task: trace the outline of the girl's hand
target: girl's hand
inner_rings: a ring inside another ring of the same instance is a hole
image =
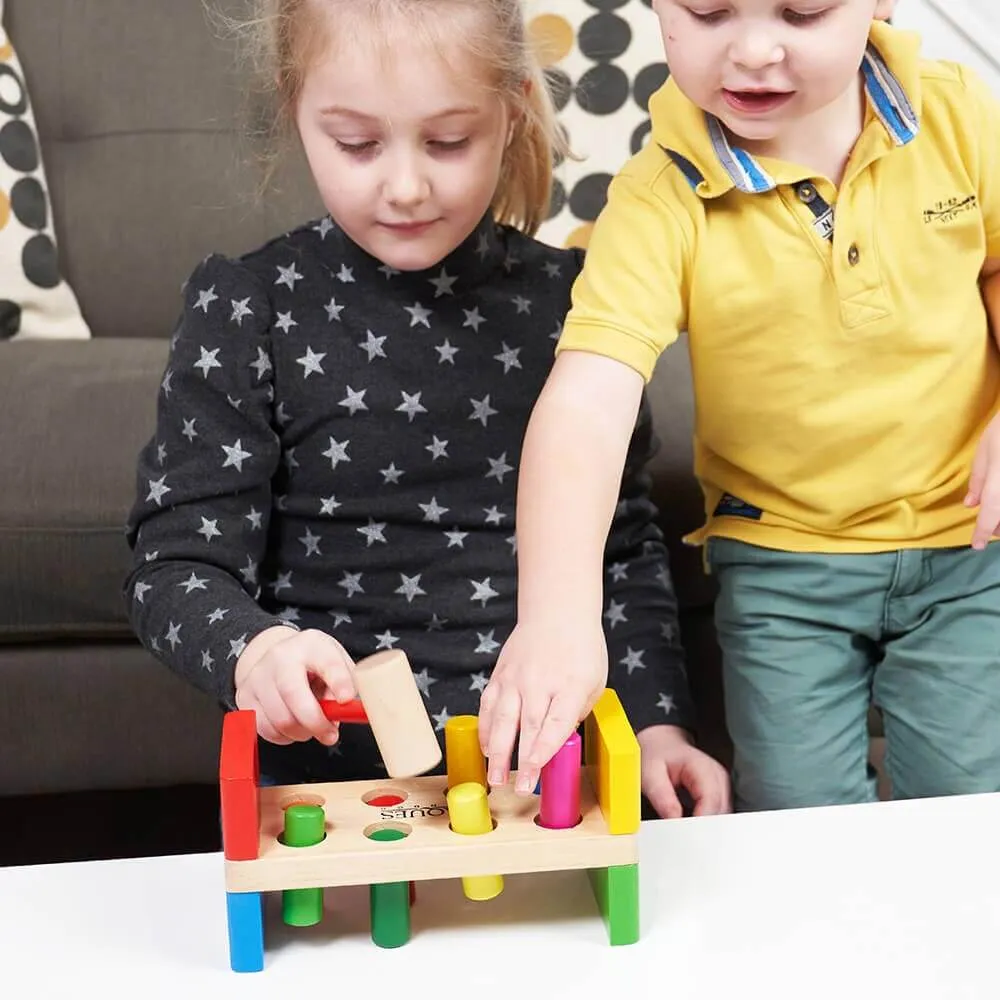
[[[607,648],[599,620],[589,628],[576,623],[557,625],[550,623],[518,624],[505,644],[492,675],[482,694],[479,713],[479,732],[482,751],[488,759],[488,782],[499,787],[508,781],[513,746],[519,730],[516,792],[531,794],[535,788],[541,770],[591,710],[606,686],[608,671]]]
[[[238,709],[253,709],[256,713],[258,734],[270,742],[281,745],[315,739],[329,746],[335,744],[339,737],[339,724],[328,721],[317,699],[330,698],[343,703],[357,697],[351,670],[354,663],[338,641],[319,630],[298,631],[284,626],[274,626],[256,635],[238,659],[235,672],[236,704]]]
[[[964,502],[969,507],[980,507],[972,538],[972,549],[984,550],[991,538],[1000,534],[1000,416],[996,416],[989,424],[981,439],[974,457],[968,492]]]
[[[687,731],[675,726],[657,725],[641,730],[637,735],[641,751],[641,779],[643,792],[653,807],[662,818],[679,818],[683,816],[683,808],[677,794],[677,789],[684,789],[694,802],[694,816],[715,815],[732,812],[730,779],[724,767],[716,760],[693,745]]]

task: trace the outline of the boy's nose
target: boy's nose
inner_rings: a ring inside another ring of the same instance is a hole
[[[784,49],[772,32],[758,29],[744,32],[732,43],[731,58],[734,64],[749,69],[760,69],[782,61],[784,57]]]

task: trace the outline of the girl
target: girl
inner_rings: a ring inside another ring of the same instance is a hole
[[[473,713],[515,616],[515,479],[523,431],[548,369],[581,256],[530,239],[547,208],[556,128],[543,79],[529,55],[518,0],[270,0],[254,20],[275,86],[280,121],[294,125],[328,214],[237,260],[211,255],[192,274],[159,397],[157,431],[140,456],[137,497],[128,532],[136,559],[126,587],[134,631],[170,668],[229,706],[257,713],[262,773],[281,783],[376,776],[380,764],[368,728],[329,723],[316,697],[352,698],[351,660],[389,647],[405,649],[438,730],[454,714]],[[691,715],[666,556],[640,469],[652,446],[646,413],[638,424],[607,555],[607,638],[616,686],[643,744],[646,795],[662,815],[680,815],[675,786],[686,788],[701,813],[728,809],[726,772],[690,742]]]

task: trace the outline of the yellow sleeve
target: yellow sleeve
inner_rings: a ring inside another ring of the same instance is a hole
[[[976,122],[976,134],[980,144],[978,168],[978,194],[985,231],[988,258],[1000,258],[1000,100],[977,74],[963,66],[962,75],[971,99],[971,104]]]
[[[648,183],[625,172],[617,175],[609,186],[608,201],[595,223],[582,271],[574,283],[571,307],[556,351],[575,350],[607,356],[635,369],[648,383],[660,353],[677,338],[685,323],[689,266],[688,243],[676,214]]]

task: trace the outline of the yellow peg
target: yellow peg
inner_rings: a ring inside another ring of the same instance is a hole
[[[445,724],[445,753],[447,768],[448,786],[452,787],[467,782],[474,782],[486,786],[486,768],[478,737],[478,717],[474,715],[458,715],[448,719]]]
[[[447,801],[451,827],[454,832],[465,835],[484,835],[492,832],[493,824],[488,805],[486,787],[470,780],[448,788]],[[469,900],[484,901],[496,897],[503,889],[503,877],[499,875],[462,876],[463,892]]]

